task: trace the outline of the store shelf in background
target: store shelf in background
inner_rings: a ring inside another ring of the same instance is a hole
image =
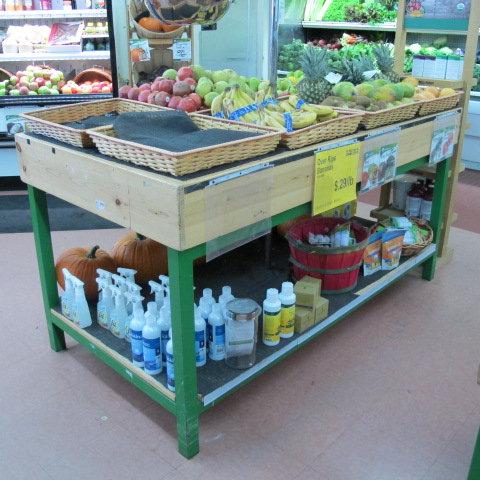
[[[96,34],[86,34],[82,35],[82,39],[90,39],[105,38],[109,38],[109,34],[107,33],[98,33]]]
[[[30,96],[26,95],[20,96],[6,96],[0,97],[0,107],[30,105],[34,106],[39,105],[43,106],[48,105],[66,104],[73,103],[101,100],[112,98],[112,94],[82,94],[76,95],[73,94],[69,95],[42,95]]]
[[[302,24],[303,28],[319,29],[352,30],[363,31],[379,31],[394,32],[396,29],[396,25],[394,22],[390,22],[382,24],[376,24],[378,25],[359,23],[344,22],[310,21],[303,21]]]
[[[19,11],[9,12],[11,11],[5,11],[1,12],[0,20],[13,20],[46,19],[94,18],[107,18],[107,13],[106,9],[85,9],[83,10],[41,10]]]
[[[99,51],[88,51],[64,53],[50,53],[46,52],[38,53],[6,53],[0,54],[0,63],[5,62],[14,62],[25,61],[29,62],[42,61],[59,61],[92,60],[110,60],[110,51],[101,50]]]

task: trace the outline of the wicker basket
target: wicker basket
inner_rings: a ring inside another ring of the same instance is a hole
[[[363,117],[360,122],[363,127],[368,130],[412,119],[416,116],[419,108],[419,102],[411,103],[400,105],[395,107],[374,112],[360,111]]]
[[[336,118],[304,128],[289,132],[283,132],[281,138],[281,144],[290,149],[297,149],[309,145],[319,143],[341,137],[350,135],[356,132],[363,117],[363,113],[342,110],[338,110],[340,115]]]
[[[129,9],[132,22],[137,33],[139,38],[156,39],[172,39],[180,37],[185,30],[183,26],[171,32],[156,32],[148,30],[141,26],[138,22],[139,19],[145,16],[149,16],[148,12],[145,10],[143,2],[139,3],[134,0],[130,0],[129,5]]]
[[[113,127],[100,127],[88,131],[97,148],[102,154],[139,165],[148,167],[158,171],[169,173],[175,176],[180,176],[217,166],[260,156],[276,149],[280,139],[280,131],[267,127],[260,127],[227,120],[219,119],[197,114],[191,114],[190,116],[196,125],[202,130],[217,128],[261,133],[262,135],[212,146],[180,152],[173,152],[116,138]]]
[[[2,81],[10,79],[11,76],[13,76],[13,74],[7,70],[2,68],[0,68],[0,81]]]
[[[426,221],[413,217],[409,219],[423,229],[427,230],[427,234],[423,237],[421,242],[413,245],[404,245],[402,248],[402,256],[406,257],[413,256],[417,254],[422,250],[432,243],[433,239],[433,231]]]
[[[418,114],[420,116],[424,116],[433,114],[448,110],[455,108],[459,104],[460,98],[463,94],[463,91],[458,91],[453,95],[445,97],[438,98],[431,100],[426,100],[418,102],[420,106]]]
[[[86,148],[93,147],[94,145],[86,130],[72,128],[62,124],[81,120],[90,116],[101,115],[112,112],[124,113],[127,112],[150,111],[165,110],[165,108],[134,101],[122,99],[109,99],[107,100],[87,102],[70,105],[56,107],[25,113],[21,115],[26,119],[26,125],[30,131],[36,134],[43,135],[74,146]]]
[[[87,81],[94,81],[96,80],[112,82],[111,70],[101,67],[96,66],[86,69],[81,72],[74,78],[74,82],[78,84]]]

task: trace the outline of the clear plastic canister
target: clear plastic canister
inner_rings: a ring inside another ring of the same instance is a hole
[[[254,300],[248,299],[235,299],[227,303],[225,314],[225,360],[227,365],[236,369],[246,369],[251,367],[255,364],[256,358],[256,350],[258,326],[258,319],[261,312],[261,308]]]

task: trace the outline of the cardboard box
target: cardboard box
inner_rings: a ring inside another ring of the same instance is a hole
[[[326,298],[322,297],[319,297],[315,306],[314,313],[314,324],[318,324],[328,316],[329,308],[329,302]]]
[[[304,332],[310,328],[314,325],[314,313],[312,309],[303,307],[299,306],[301,307],[296,307],[295,318],[295,333],[299,334]]]
[[[300,281],[295,284],[294,289],[296,296],[296,305],[305,307],[309,307],[313,309],[316,303],[319,296],[318,285],[313,283]]]
[[[296,283],[307,283],[314,284],[318,286],[318,291],[319,297],[321,294],[321,290],[322,280],[309,276],[305,276],[298,282]]]

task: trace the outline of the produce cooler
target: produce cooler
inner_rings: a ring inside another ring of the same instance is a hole
[[[74,2],[22,2],[22,10],[0,11],[0,177],[19,176],[14,147],[13,135],[23,130],[23,122],[20,117],[21,113],[49,106],[110,98],[116,90],[116,77],[110,73],[115,72],[114,43],[110,3],[88,2],[81,0]]]

